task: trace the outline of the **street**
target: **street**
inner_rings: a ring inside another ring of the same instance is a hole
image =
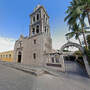
[[[67,75],[61,74],[60,76],[56,77],[52,75],[48,74],[44,74],[40,76],[35,76],[28,73],[22,72],[24,71],[17,70],[13,68],[8,67],[4,65],[0,64],[0,90],[90,90],[90,79],[77,76],[76,77],[77,78],[79,79],[77,80],[78,79],[73,79],[74,76],[75,77],[75,74],[73,77],[69,76],[69,78]]]

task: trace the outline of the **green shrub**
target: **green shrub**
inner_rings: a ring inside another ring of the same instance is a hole
[[[84,63],[82,55],[81,57],[80,55],[76,61],[81,65],[84,67]]]

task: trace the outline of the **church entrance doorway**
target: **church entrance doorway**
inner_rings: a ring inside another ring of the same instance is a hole
[[[21,63],[21,59],[22,55],[20,51],[18,54],[18,63]]]

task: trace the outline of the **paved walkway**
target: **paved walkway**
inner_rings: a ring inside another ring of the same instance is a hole
[[[36,78],[33,76],[29,74],[27,74],[23,72],[9,67],[5,66],[4,66],[0,64],[0,90],[33,90],[33,85],[35,84],[33,84]]]
[[[44,75],[40,77],[38,77],[36,84],[36,85],[38,89],[33,89],[36,90],[90,90],[90,81],[89,80],[85,80],[85,82],[83,81],[84,82],[80,81],[74,80],[70,78],[64,77],[65,76],[56,77],[49,75],[45,74],[47,75]]]
[[[6,65],[4,65],[0,64],[0,90],[90,90],[90,79],[76,75],[68,75],[67,73],[63,73],[59,72],[58,75],[59,76],[55,76],[48,74],[44,74],[40,76],[31,75],[30,73],[26,73],[19,70],[17,70],[13,68],[9,67]],[[54,73],[56,72],[51,71]]]

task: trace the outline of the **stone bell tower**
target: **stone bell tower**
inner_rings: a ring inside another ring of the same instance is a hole
[[[52,41],[50,33],[49,18],[49,17],[44,7],[39,5],[38,4],[36,8],[35,8],[33,13],[31,14],[30,15],[31,20],[30,23],[29,37],[31,38],[35,38],[35,42],[37,46],[33,45],[33,48],[37,48],[36,51],[37,51],[36,55],[38,52],[38,57],[39,55],[41,60],[40,63],[44,63],[46,62],[44,61],[48,61],[46,59],[48,58],[44,56],[46,55],[44,54],[46,54],[52,51]]]
[[[33,13],[31,14],[30,15],[31,20],[30,23],[30,28],[29,37],[35,37],[33,36],[38,37],[39,35],[43,36],[41,37],[43,41],[43,42],[40,42],[41,45],[43,43],[43,49],[45,49],[44,52],[48,53],[48,51],[49,53],[52,48],[52,41],[50,33],[49,19],[49,17],[44,7],[39,5],[38,4],[36,8],[35,8]]]
[[[44,7],[39,5],[37,5],[37,6],[34,10],[34,11],[30,16],[31,20],[30,27],[30,31],[29,35],[30,37],[36,35],[43,33],[46,33],[48,36],[50,34],[49,23],[49,17]]]

